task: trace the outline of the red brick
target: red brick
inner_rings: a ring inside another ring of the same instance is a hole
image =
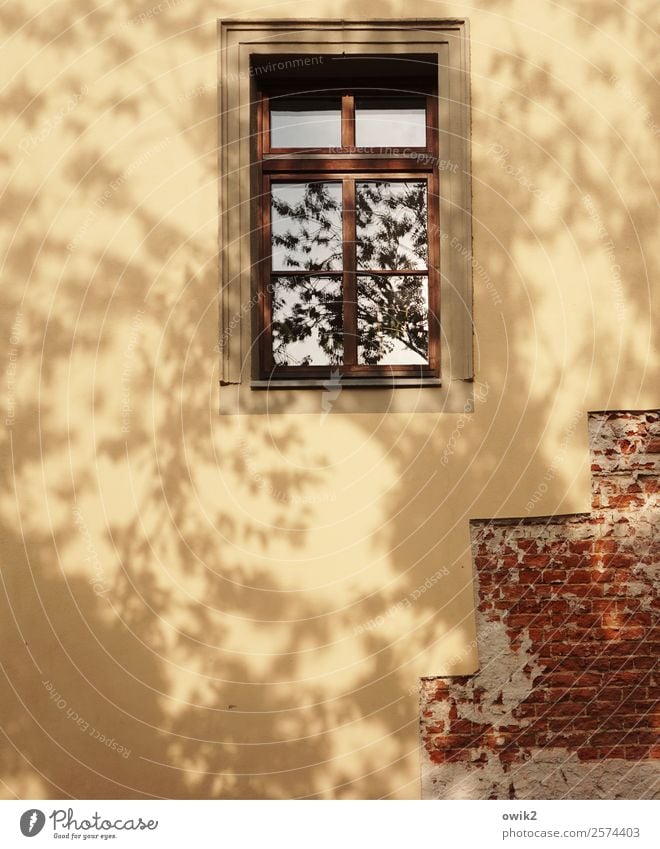
[[[610,568],[626,568],[635,564],[636,560],[635,556],[631,554],[619,553],[610,556],[605,558],[604,563]]]
[[[519,572],[519,583],[528,587],[534,586],[538,583],[542,581],[542,572],[539,570],[534,570],[521,568]]]
[[[544,568],[550,565],[553,559],[549,555],[543,554],[535,554],[533,555],[524,555],[522,561],[522,562],[525,567]]]
[[[618,544],[615,540],[607,539],[599,539],[594,541],[593,546],[593,551],[596,553],[610,552],[614,552],[618,550]]]
[[[584,706],[571,702],[562,702],[553,706],[552,714],[558,717],[570,717],[579,714],[584,710]]]
[[[609,625],[604,625],[605,630],[612,631],[620,640],[630,640],[641,639],[647,631],[643,625],[625,625],[620,627]]]
[[[588,560],[587,556],[575,554],[565,554],[560,558],[556,558],[558,562],[561,562],[562,567],[569,569],[580,569]]]
[[[466,761],[470,761],[472,758],[471,752],[467,749],[462,749],[464,750],[449,751],[445,753],[445,762],[449,763],[456,762]]]
[[[581,540],[569,543],[569,549],[572,553],[577,554],[585,554],[583,553],[591,552],[594,540]]]
[[[464,734],[473,735],[482,733],[484,730],[484,726],[470,721],[461,719],[451,723],[450,732],[452,734]]]
[[[632,670],[625,670],[621,671],[613,672],[608,676],[608,685],[620,684],[618,683],[633,685],[639,682],[641,676],[639,672]]]
[[[619,731],[607,731],[605,732],[598,732],[591,735],[588,742],[592,745],[600,747],[601,746],[613,746],[626,744],[626,733]]]
[[[511,615],[506,618],[506,624],[512,628],[523,628],[533,623],[536,617],[530,614],[521,615]]]
[[[567,579],[568,574],[565,570],[559,569],[547,569],[543,571],[542,580],[545,583],[565,583]]]
[[[640,760],[649,758],[650,753],[652,750],[650,746],[625,746],[625,752],[624,757],[629,760]]]
[[[581,747],[577,749],[577,754],[580,761],[598,760],[598,750],[592,747]]]
[[[567,579],[567,584],[574,585],[578,585],[583,584],[587,585],[591,582],[592,573],[590,569],[578,568],[568,570]]]

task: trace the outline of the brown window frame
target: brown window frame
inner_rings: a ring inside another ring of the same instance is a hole
[[[397,148],[358,148],[355,144],[355,98],[361,94],[374,95],[374,80],[352,80],[350,86],[333,79],[315,80],[312,85],[279,84],[263,88],[258,94],[256,114],[257,156],[260,192],[257,227],[259,231],[258,300],[259,375],[262,380],[321,380],[337,374],[352,378],[438,378],[440,374],[440,299],[438,125],[437,88],[427,80],[407,80],[378,93],[382,96],[408,94],[426,97],[426,147],[409,147],[399,153]],[[297,181],[342,182],[343,266],[342,271],[287,271],[278,275],[272,273],[270,221],[272,183]],[[427,268],[423,270],[358,270],[355,253],[355,182],[374,180],[404,181],[413,179],[427,181]],[[271,283],[274,276],[328,277],[341,278],[344,332],[344,362],[340,366],[276,365],[273,359],[271,313]],[[402,365],[357,364],[357,280],[358,276],[428,276],[428,364]],[[341,96],[342,145],[335,148],[270,148],[270,103],[273,98],[286,95],[326,95],[330,93]]]

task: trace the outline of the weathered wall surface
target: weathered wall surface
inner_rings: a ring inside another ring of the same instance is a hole
[[[660,556],[658,483],[660,475],[660,412],[592,414],[589,418],[593,483],[593,510],[590,515],[521,521],[481,522],[473,525],[481,670],[473,677],[423,680],[421,725],[424,771],[424,795],[428,798],[658,798],[660,771],[660,684],[658,680]]]
[[[0,793],[9,797],[419,797],[418,688],[420,675],[471,675],[484,656],[475,631],[469,527],[470,518],[547,515],[591,508],[585,410],[658,408],[660,376],[656,336],[658,261],[654,98],[658,39],[647,23],[648,3],[493,0],[461,3],[391,0],[310,0],[265,5],[249,0],[128,0],[3,3],[2,185],[0,189],[2,364],[2,445],[0,637]],[[236,15],[283,20],[411,16],[470,17],[472,43],[474,284],[476,402],[474,415],[324,415],[239,417],[218,416],[217,18]]]

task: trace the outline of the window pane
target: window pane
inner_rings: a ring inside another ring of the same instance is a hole
[[[342,270],[342,183],[313,182],[296,183],[272,183],[271,188],[271,200],[272,212],[271,223],[272,269],[276,271],[297,270]]]
[[[271,104],[270,117],[271,131],[270,142],[272,148],[293,148],[308,147],[312,148],[341,146],[341,97],[326,98],[297,97],[276,100]]]
[[[272,333],[274,362],[278,365],[336,365],[341,363],[343,355],[343,321],[341,279],[328,277],[275,277],[272,281]]]
[[[356,98],[356,146],[361,147],[426,147],[426,106],[424,97],[407,96],[390,98],[362,97]]]
[[[428,278],[424,276],[358,276],[358,364],[386,365],[428,364]]]
[[[425,269],[427,265],[427,202],[425,181],[397,182],[380,182],[360,182],[356,184],[356,224],[358,269],[391,270],[408,270]]]

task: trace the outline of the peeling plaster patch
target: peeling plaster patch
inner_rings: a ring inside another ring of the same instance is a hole
[[[532,692],[534,678],[543,671],[531,650],[532,642],[527,631],[523,633],[522,642],[517,652],[512,649],[504,622],[489,621],[481,614],[477,622],[478,631],[488,628],[489,638],[481,644],[482,663],[478,675],[478,686],[485,691],[483,700],[476,704],[462,700],[459,709],[459,718],[478,723],[497,721],[501,726],[517,723],[512,713]],[[464,687],[463,699],[467,699],[467,689],[474,689],[474,681]]]
[[[420,712],[423,798],[634,798],[660,798],[658,729],[660,685],[653,672],[657,667],[658,612],[660,608],[660,562],[658,481],[660,474],[660,410],[642,413],[614,412],[590,415],[593,485],[592,513],[579,515],[472,522],[477,601],[477,639],[482,667],[473,676],[422,678]]]
[[[581,762],[575,754],[562,749],[547,749],[506,773],[496,756],[491,754],[486,765],[478,769],[459,763],[446,765],[440,770],[428,760],[422,766],[422,799],[511,799],[511,784],[517,799],[660,799],[660,763],[652,761],[635,762],[619,759],[596,762]]]

